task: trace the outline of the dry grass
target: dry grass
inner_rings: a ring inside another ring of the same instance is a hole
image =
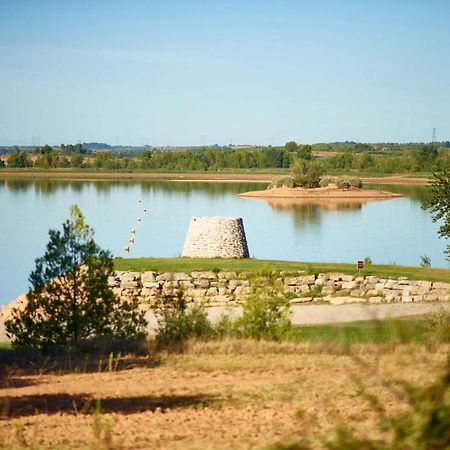
[[[319,445],[319,437],[332,431],[338,422],[344,421],[361,433],[375,435],[376,416],[367,403],[358,393],[356,380],[363,380],[369,391],[379,394],[392,414],[408,407],[384,387],[382,381],[386,379],[402,379],[419,386],[428,384],[444,365],[449,346],[438,345],[431,349],[419,344],[354,345],[350,351],[334,345],[279,343],[227,340],[218,342],[190,342],[186,354],[162,354],[159,365],[147,368],[124,364],[125,370],[90,373],[46,374],[24,374],[16,378],[16,384],[0,390],[0,444],[5,448],[25,446],[64,448],[121,448],[218,449],[259,448],[278,442],[290,443],[307,436]],[[98,399],[103,413],[91,415]]]

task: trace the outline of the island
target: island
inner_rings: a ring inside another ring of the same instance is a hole
[[[267,190],[251,191],[238,194],[239,196],[244,197],[268,199],[280,198],[287,199],[315,199],[319,200],[342,199],[378,200],[402,197],[401,194],[385,191],[360,188],[340,189],[334,184],[329,184],[328,186],[315,188],[293,187],[275,187]]]

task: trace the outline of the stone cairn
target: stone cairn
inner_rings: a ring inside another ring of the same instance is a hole
[[[181,256],[193,258],[249,258],[249,253],[242,218],[222,217],[192,217],[188,230]]]

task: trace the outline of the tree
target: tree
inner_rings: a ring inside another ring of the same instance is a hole
[[[288,152],[293,152],[297,151],[298,147],[297,143],[294,141],[288,141],[290,142],[286,142],[285,147],[285,151]]]
[[[323,167],[319,162],[314,160],[310,161],[303,160],[299,159],[294,164],[291,169],[292,175],[297,185],[308,188],[314,188],[319,187],[320,180],[323,173]]]
[[[136,299],[119,301],[108,286],[108,278],[114,269],[110,252],[100,249],[93,239],[93,231],[85,222],[79,207],[75,205],[70,208],[70,217],[63,225],[63,231],[49,230],[50,238],[44,256],[36,259],[36,266],[29,278],[32,287],[27,296],[27,304],[23,310],[15,309],[12,318],[5,323],[8,335],[15,346],[46,349],[50,347],[72,347],[84,340],[99,336],[105,336],[134,339],[144,337],[146,322]]]
[[[438,231],[439,236],[445,238],[450,238],[450,170],[443,171],[433,174],[434,179],[429,189],[430,197],[425,206],[426,208],[430,209],[433,216],[433,220],[434,222],[442,220],[443,222]],[[448,245],[446,252],[448,256],[447,259],[450,260],[450,245]]]
[[[296,151],[297,157],[308,160],[311,160],[313,156],[312,155],[312,146],[310,145],[300,145],[302,146],[298,146],[297,153]]]
[[[8,167],[22,168],[26,167],[30,167],[32,164],[31,160],[28,157],[26,152],[22,152],[18,151],[20,152],[13,153],[9,156],[8,163]]]

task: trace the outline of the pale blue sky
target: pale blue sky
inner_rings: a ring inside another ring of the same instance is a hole
[[[194,145],[205,143],[239,143],[280,144],[292,139],[306,143],[347,140],[401,142],[430,140],[433,126],[437,129],[437,140],[450,140],[450,0],[296,1],[228,1],[0,0],[0,145],[32,144],[32,136],[39,136],[41,145],[100,140],[111,144]]]

